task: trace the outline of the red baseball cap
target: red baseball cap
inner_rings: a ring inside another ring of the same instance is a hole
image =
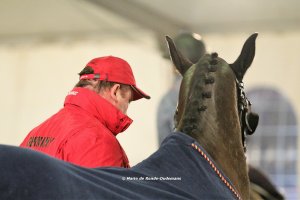
[[[80,76],[80,80],[85,79],[93,79],[106,80],[106,81],[119,83],[129,85],[131,86],[133,93],[133,100],[137,100],[143,98],[150,99],[150,96],[148,95],[136,86],[136,82],[131,68],[129,64],[124,60],[120,58],[112,56],[104,56],[106,57],[101,57],[93,59],[89,62],[87,63],[86,67],[90,67],[94,70],[94,74],[85,74]]]

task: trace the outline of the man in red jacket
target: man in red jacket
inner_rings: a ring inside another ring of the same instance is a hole
[[[123,149],[116,138],[117,134],[123,131],[133,122],[126,114],[129,103],[136,100],[143,98],[149,99],[150,97],[140,89],[136,85],[134,76],[130,66],[126,61],[120,58],[111,56],[92,59],[79,74],[80,80],[65,98],[64,107],[59,111],[30,132],[20,146],[40,151],[57,158],[66,161],[85,167],[113,166],[122,167],[129,167],[129,162]]]

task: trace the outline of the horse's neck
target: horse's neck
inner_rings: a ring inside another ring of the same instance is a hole
[[[210,126],[208,121],[206,124],[207,128],[204,128],[201,136],[197,140],[203,147],[211,156],[220,168],[232,182],[234,186],[242,197],[244,199],[248,199],[249,191],[249,180],[247,170],[246,160],[241,143],[241,140],[237,140],[236,138],[239,133],[225,126],[219,129],[217,127],[214,131]]]
[[[246,159],[243,148],[240,130],[238,114],[234,111],[237,109],[234,104],[228,102],[228,105],[223,105],[227,103],[224,98],[219,100],[215,98],[208,107],[207,111],[203,113],[204,119],[208,119],[209,121],[206,120],[201,123],[208,128],[203,128],[203,132],[198,139],[199,141],[213,158],[219,166],[223,172],[227,175],[243,198],[246,199],[248,198],[249,190],[249,180],[247,170]],[[213,118],[213,127],[209,127]],[[211,140],[210,144],[206,143]],[[234,98],[228,98],[234,100]]]

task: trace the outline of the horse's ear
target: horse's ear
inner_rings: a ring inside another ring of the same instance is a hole
[[[234,72],[236,76],[239,81],[243,81],[242,80],[247,70],[250,66],[254,58],[255,54],[255,41],[257,37],[258,33],[254,33],[248,38],[244,44],[241,52],[239,56],[236,61],[232,64],[230,64],[230,66]]]
[[[168,45],[171,59],[176,68],[180,73],[183,76],[186,71],[193,65],[193,63],[183,56],[177,49],[173,41],[170,37],[166,36],[166,38]]]

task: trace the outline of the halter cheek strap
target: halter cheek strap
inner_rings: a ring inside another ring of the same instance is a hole
[[[247,135],[252,135],[255,131],[258,124],[259,117],[258,114],[255,113],[251,111],[251,103],[247,98],[244,91],[244,83],[236,79],[237,90],[238,98],[238,107],[240,122],[242,138],[242,142],[244,149],[245,153],[246,151],[246,139]]]

